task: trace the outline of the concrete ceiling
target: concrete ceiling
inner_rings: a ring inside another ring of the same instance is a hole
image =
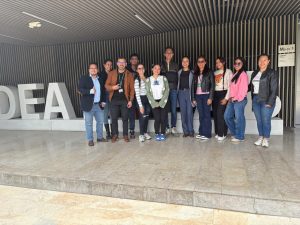
[[[35,45],[41,45],[98,40],[121,38],[146,35],[180,29],[202,26],[248,20],[250,19],[277,16],[298,13],[300,6],[300,0],[270,0],[268,1],[256,0],[143,0],[52,0],[0,0],[0,43]],[[28,22],[39,22],[43,25],[41,27],[32,29],[28,27]],[[154,28],[152,29],[142,22],[135,16],[136,14],[142,18]]]

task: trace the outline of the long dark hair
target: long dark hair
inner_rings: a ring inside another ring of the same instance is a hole
[[[141,79],[139,73],[138,73],[135,79],[138,80],[139,84],[139,87],[141,87]],[[145,71],[145,67],[144,64],[140,63],[137,64],[137,69],[139,65],[142,65],[144,68],[144,70]],[[146,78],[146,76],[144,71],[144,75]]]
[[[204,69],[202,73],[203,75],[205,74],[210,70],[208,66],[207,60],[206,60],[205,56],[202,55],[198,57],[196,63],[194,70],[194,74],[197,78],[200,74],[200,69],[198,65],[198,60],[200,59],[204,59],[204,60],[206,63]]]
[[[243,64],[240,70],[238,71],[235,70],[234,68],[234,72],[236,73],[236,72],[238,73],[232,78],[231,82],[233,82],[237,83],[238,80],[242,72],[246,72],[247,68],[246,67],[246,60],[242,57],[238,56],[240,57],[236,57],[234,60],[235,63],[236,60],[240,60],[242,63]]]
[[[218,56],[215,61],[218,60],[223,64],[224,68],[223,74],[223,78],[224,78],[226,71],[227,67],[226,62],[224,57]]]

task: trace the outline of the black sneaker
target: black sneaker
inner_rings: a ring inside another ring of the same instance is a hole
[[[130,135],[130,139],[135,139],[135,134],[134,130],[131,130],[129,131]]]

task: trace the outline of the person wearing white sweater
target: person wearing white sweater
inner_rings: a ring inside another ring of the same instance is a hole
[[[137,69],[138,75],[135,80],[134,86],[137,105],[139,113],[139,119],[140,133],[139,140],[140,142],[144,142],[145,140],[149,140],[152,138],[151,137],[147,132],[148,127],[149,115],[151,111],[151,107],[148,100],[146,93],[147,93],[145,86],[146,77],[145,74],[145,69],[143,64],[138,64]]]
[[[213,105],[213,113],[215,132],[215,137],[216,137],[218,141],[222,141],[226,139],[228,129],[226,123],[224,119],[224,115],[228,99],[229,99],[229,89],[230,79],[232,75],[232,71],[231,70],[226,68],[226,63],[224,58],[219,56],[216,60],[216,71],[214,72],[215,82],[214,96]]]

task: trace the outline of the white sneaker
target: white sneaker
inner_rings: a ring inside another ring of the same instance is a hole
[[[176,127],[173,127],[171,130],[171,134],[177,134],[178,133]]]
[[[265,138],[264,138],[262,142],[262,146],[268,148],[269,146],[269,140]]]
[[[197,139],[201,139],[202,135],[199,134],[194,137]]]
[[[241,140],[236,138],[232,138],[231,141],[235,143],[243,142],[245,140]]]
[[[263,142],[264,138],[263,137],[259,137],[257,141],[253,143],[257,146],[261,146]]]
[[[203,140],[209,140],[209,138],[205,136],[201,136],[200,139]]]
[[[153,138],[147,133],[145,133],[144,136],[146,140],[149,140]]]
[[[215,138],[218,139],[220,137],[217,135],[215,135]]]
[[[218,137],[217,140],[220,141],[224,141],[226,138],[226,136],[221,136],[223,137]]]
[[[139,135],[139,140],[140,142],[144,142],[145,140],[145,136],[143,135]]]
[[[170,134],[170,129],[168,128],[166,128],[166,134]]]

